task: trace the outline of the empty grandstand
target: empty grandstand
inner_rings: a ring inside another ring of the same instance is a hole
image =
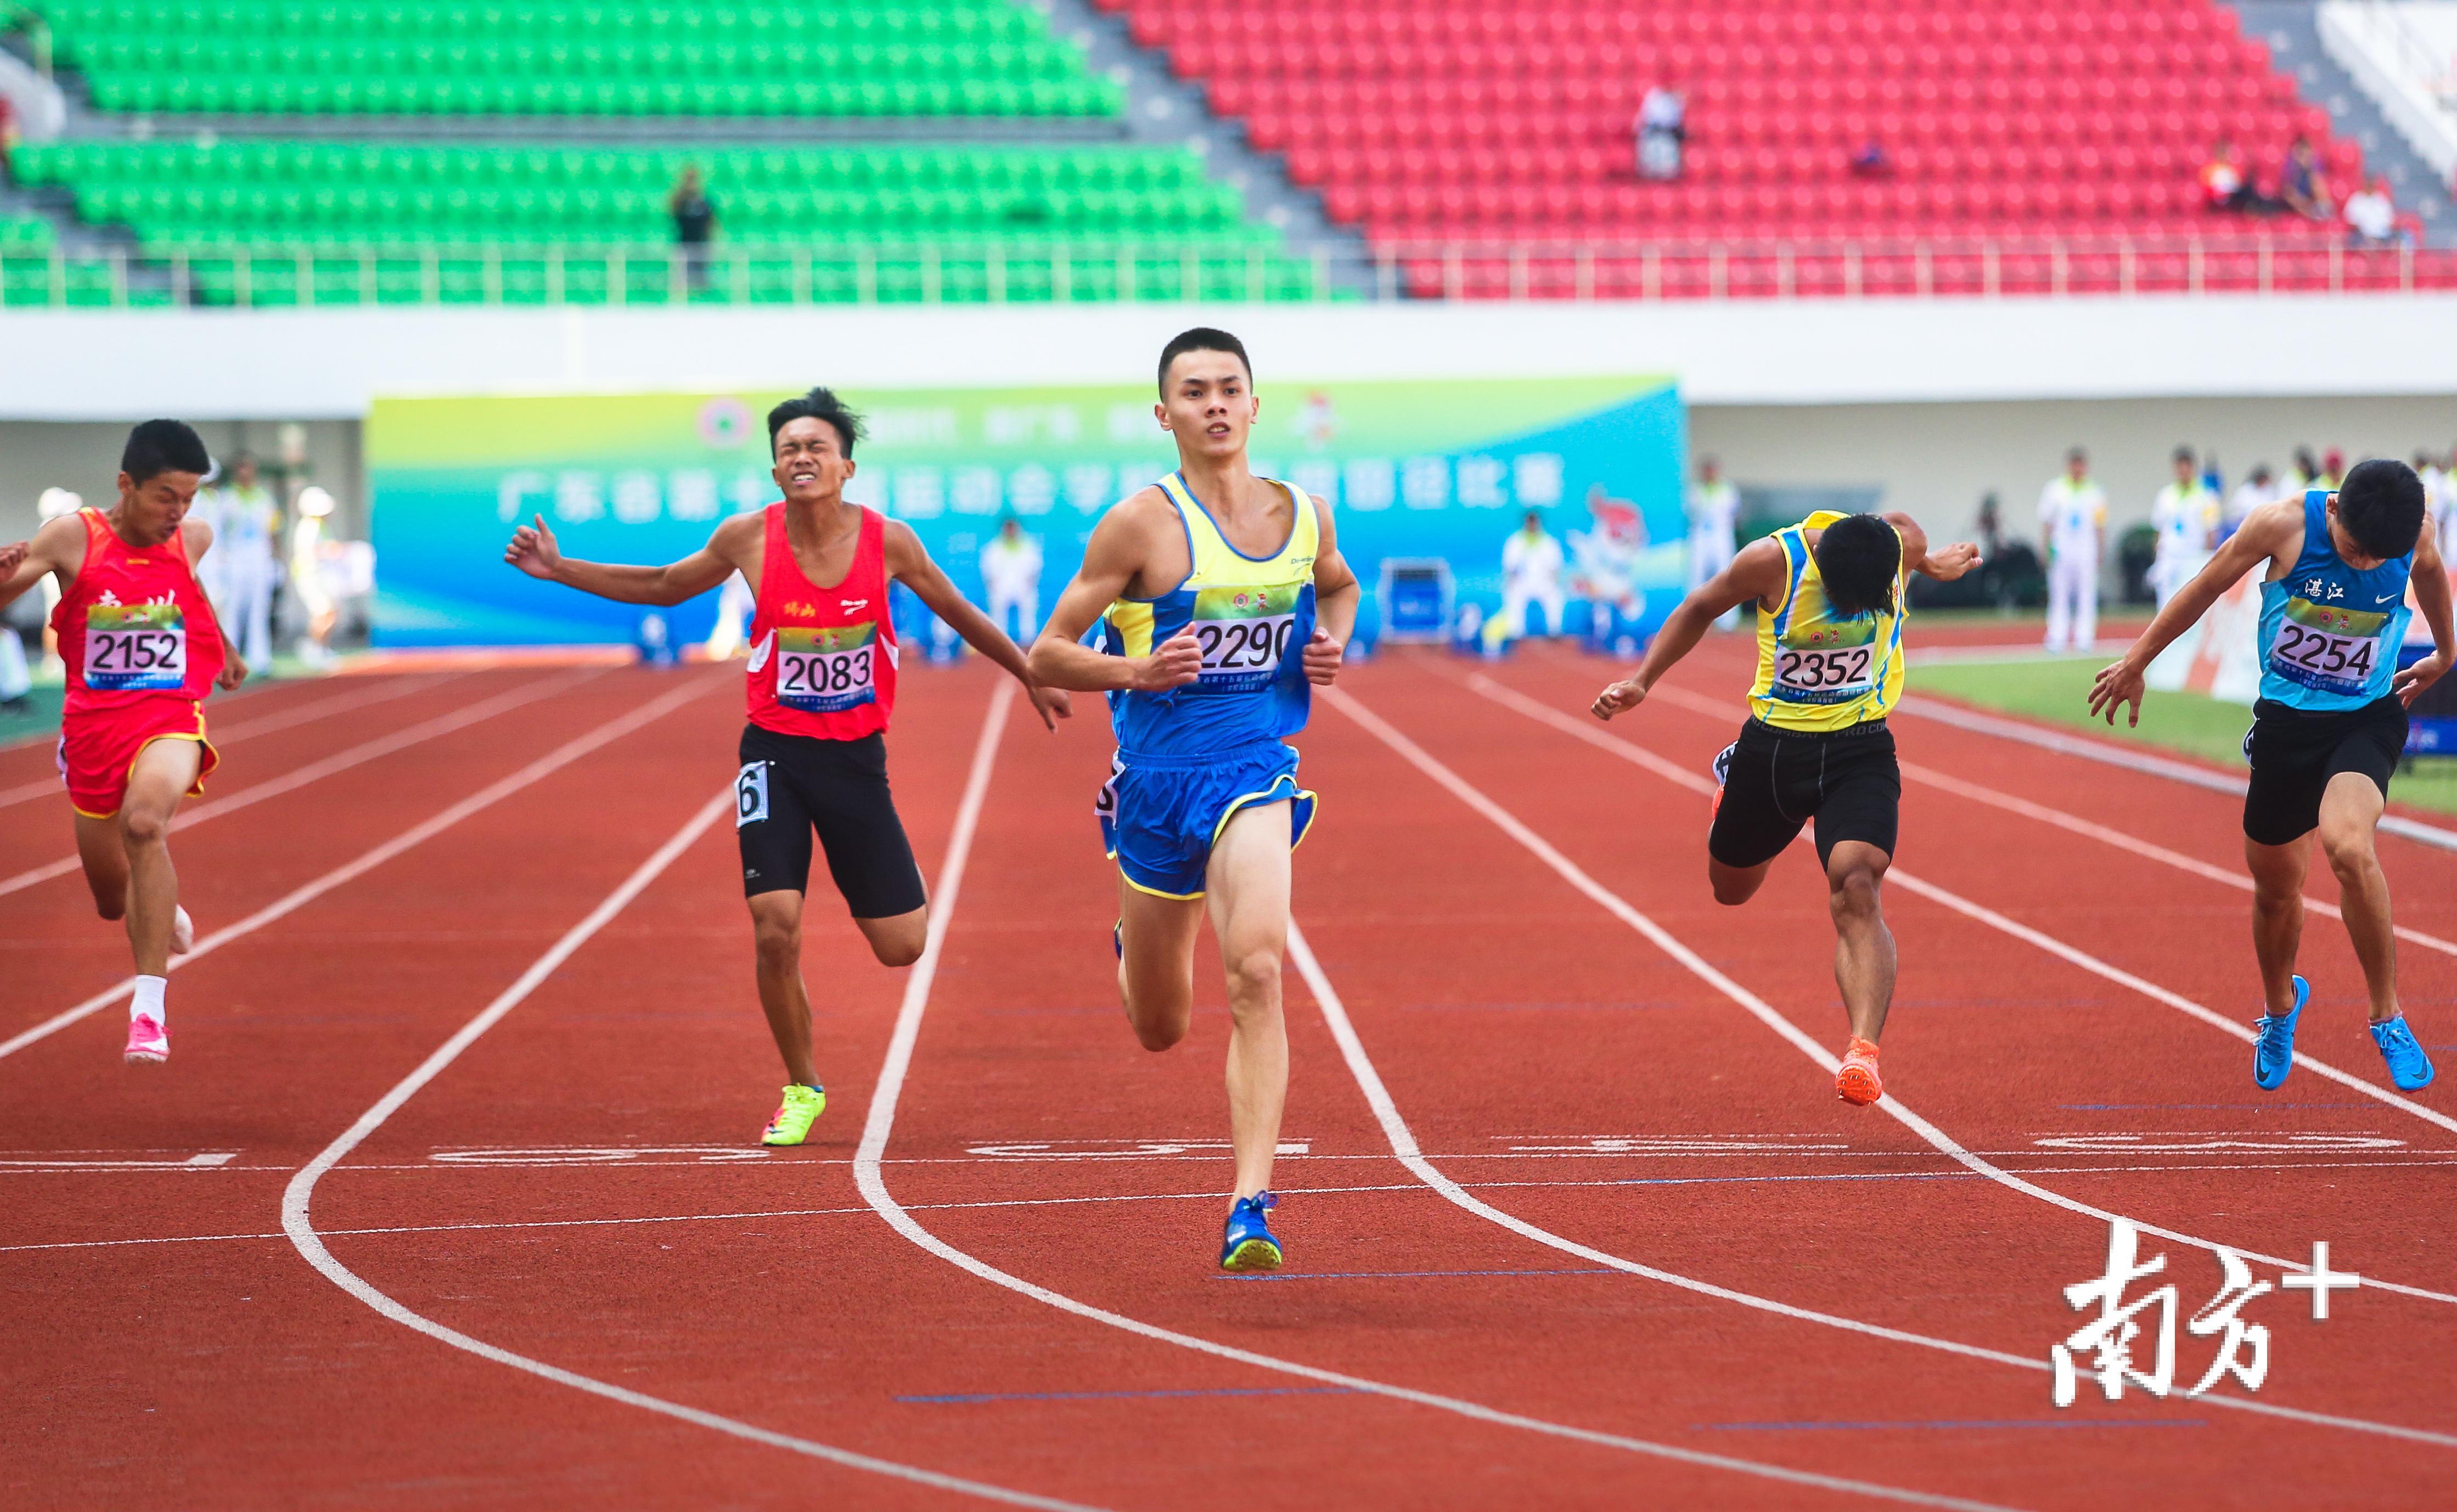
[[[2457,282],[2449,252],[2423,245],[2415,223],[2357,245],[2336,212],[2367,169],[2364,154],[2218,0],[2082,0],[2070,4],[1758,0],[1740,6],[1427,0],[1406,7],[1257,0],[1231,29],[1186,0],[1098,0],[1220,116],[1243,124],[1247,173],[1137,122],[1120,72],[1088,64],[1083,29],[1015,0],[844,0],[819,25],[775,0],[0,0],[18,52],[58,72],[80,103],[67,136],[16,148],[9,178],[62,222],[14,213],[0,228],[0,300],[10,305],[1063,301],[1147,299],[1769,297],[2445,287]],[[1346,236],[1294,245],[1243,186],[1286,176]],[[678,245],[671,202],[686,167],[703,172],[715,229],[707,245]],[[1641,165],[1641,111],[1674,95],[1667,157]],[[2295,141],[2309,141],[2317,204],[2282,192],[2282,169]],[[2212,157],[2226,143],[2244,184],[2234,203],[2213,209]]]

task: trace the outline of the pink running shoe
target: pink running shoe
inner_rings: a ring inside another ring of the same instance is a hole
[[[139,1014],[132,1019],[123,1059],[129,1064],[161,1064],[167,1060],[168,1050],[167,1025],[148,1014]]]

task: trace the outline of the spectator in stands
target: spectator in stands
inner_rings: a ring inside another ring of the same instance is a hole
[[[687,165],[670,195],[668,208],[673,222],[676,248],[684,262],[688,280],[694,288],[706,285],[708,250],[717,228],[716,208],[705,189],[698,166]]]
[[[2298,135],[2290,146],[2280,173],[2280,197],[2286,209],[2313,220],[2328,220],[2334,213],[2322,167],[2308,136]]]
[[[2221,137],[2214,146],[2209,158],[2199,171],[2204,208],[2213,212],[2246,213],[2260,208],[2259,197],[2240,162],[2234,142]]]
[[[2240,528],[2252,511],[2277,499],[2276,483],[2270,466],[2264,462],[2256,464],[2246,478],[2229,496],[2222,517],[2220,535],[2222,542]]]
[[[1660,84],[1649,89],[1642,101],[1637,124],[1638,171],[1643,178],[1672,180],[1681,176],[1685,137],[1685,99],[1679,92]]]
[[[2396,213],[2385,178],[2376,174],[2366,186],[2347,197],[2343,207],[2343,215],[2350,231],[2350,244],[2358,248],[2386,248],[2407,241],[2407,235],[2397,223]]]
[[[2332,447],[2323,453],[2321,474],[2313,483],[2313,487],[2334,491],[2340,487],[2344,474],[2344,461],[2343,449]]]

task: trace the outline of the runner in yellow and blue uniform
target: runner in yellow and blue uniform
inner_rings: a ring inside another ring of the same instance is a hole
[[[1976,548],[1966,543],[1930,552],[1925,532],[1907,516],[1821,512],[1748,546],[1673,611],[1634,676],[1607,687],[1590,707],[1603,720],[1635,708],[1720,615],[1754,601],[1759,652],[1747,723],[1715,763],[1718,790],[1707,844],[1709,880],[1718,901],[1735,906],[1755,896],[1773,861],[1811,819],[1838,936],[1836,974],[1849,1019],[1850,1038],[1837,1070],[1837,1095],[1860,1106],[1882,1098],[1878,1046],[1897,972],[1894,943],[1882,916],[1878,891],[1897,842],[1900,777],[1887,718],[1903,691],[1903,584],[1909,571],[1951,581],[1979,563]]]
[[[2386,880],[2376,856],[2375,833],[2407,733],[2407,706],[2452,664],[2451,594],[2418,475],[2402,462],[2380,458],[2357,465],[2335,492],[2321,488],[2256,509],[2195,579],[2175,594],[2123,658],[2097,674],[2090,709],[2111,720],[2123,705],[2137,726],[2149,664],[2252,569],[2261,565],[2260,697],[2243,748],[2250,769],[2241,826],[2255,892],[2254,937],[2264,990],[2264,1012],[2255,1021],[2256,1086],[2275,1090],[2292,1070],[2295,1031],[2311,989],[2296,968],[2311,836],[2316,832],[2340,886],[2342,915],[2367,983],[2372,1037],[2396,1086],[2407,1091],[2428,1086],[2435,1072],[2401,1012],[2396,984],[2394,929]],[[2433,633],[2434,651],[2403,670],[2397,667],[2410,620],[2409,590]]]
[[[1316,800],[1297,784],[1297,753],[1284,742],[1306,725],[1312,685],[1334,680],[1356,612],[1359,584],[1339,554],[1328,508],[1302,490],[1251,474],[1245,449],[1256,410],[1250,364],[1235,336],[1200,327],[1172,339],[1160,357],[1158,422],[1178,443],[1180,470],[1112,507],[1093,532],[1082,569],[1059,599],[1030,656],[1034,675],[1051,687],[1108,694],[1119,748],[1098,803],[1105,846],[1120,867],[1119,990],[1140,1043],[1156,1051],[1178,1044],[1190,1025],[1194,940],[1207,913],[1220,943],[1231,1015],[1228,1078],[1237,1173],[1219,1262],[1228,1271],[1275,1269],[1284,1255],[1266,1215],[1278,1200],[1269,1189],[1289,1073],[1278,972],[1289,927],[1290,852],[1311,825]]]
[[[1297,753],[1282,739],[1304,729],[1311,692],[1300,658],[1287,652],[1311,641],[1317,619],[1312,576],[1321,536],[1313,501],[1289,485],[1256,480],[1288,492],[1293,526],[1277,552],[1252,557],[1231,545],[1179,472],[1157,485],[1178,514],[1192,569],[1174,590],[1154,599],[1120,598],[1105,612],[1101,650],[1118,657],[1148,657],[1154,647],[1191,632],[1201,659],[1195,680],[1161,693],[1120,688],[1107,694],[1119,749],[1097,806],[1105,850],[1130,887],[1169,900],[1200,899],[1211,846],[1237,811],[1253,804],[1290,801],[1291,845],[1300,842],[1313,817],[1316,797],[1296,784]]]

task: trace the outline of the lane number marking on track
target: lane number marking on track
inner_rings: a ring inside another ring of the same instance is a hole
[[[1225,1140],[1108,1140],[1093,1139],[1020,1143],[987,1144],[966,1147],[967,1155],[1010,1159],[1089,1160],[1233,1154],[1233,1147]],[[1303,1155],[1311,1153],[1310,1140],[1283,1141],[1276,1146],[1277,1155]]]
[[[652,1164],[757,1162],[769,1158],[770,1150],[763,1147],[692,1145],[663,1147],[471,1147],[437,1149],[428,1157],[436,1163],[507,1166],[592,1166],[635,1163]]]
[[[207,1151],[180,1158],[100,1158],[100,1152],[70,1151],[46,1153],[29,1152],[0,1155],[0,1170],[197,1170],[221,1168],[237,1158],[237,1151]]]
[[[2032,1142],[2039,1149],[2104,1153],[2116,1152],[2247,1151],[2277,1152],[2403,1149],[2407,1142],[2388,1136],[2350,1133],[2230,1134],[2161,1134],[2103,1133],[2037,1137]]]
[[[1573,1136],[1563,1142],[1510,1143],[1509,1150],[1518,1153],[1670,1155],[1702,1154],[1744,1154],[1848,1151],[1852,1148],[1846,1142],[1804,1136],[1709,1135],[1702,1136]]]

